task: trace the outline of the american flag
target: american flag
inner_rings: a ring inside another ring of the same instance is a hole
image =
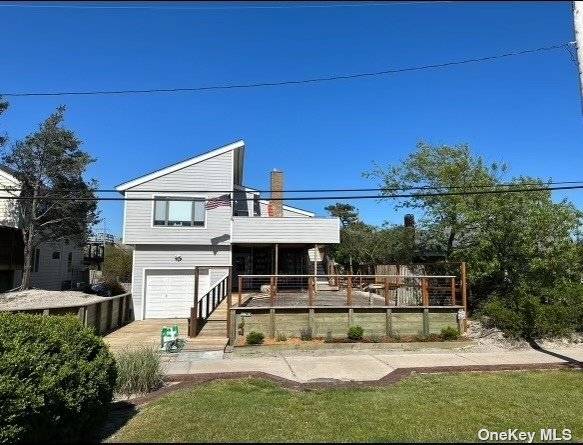
[[[217,208],[221,206],[226,206],[230,207],[231,205],[231,199],[229,194],[226,194],[207,200],[206,205],[206,209],[212,209]]]

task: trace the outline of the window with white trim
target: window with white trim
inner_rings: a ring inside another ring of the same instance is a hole
[[[154,215],[153,224],[156,226],[174,226],[183,227],[204,226],[205,222],[205,202],[204,198],[190,198],[168,197],[156,197],[154,203]]]

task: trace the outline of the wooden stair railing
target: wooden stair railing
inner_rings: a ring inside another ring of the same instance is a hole
[[[228,285],[229,279],[229,275],[226,275],[223,279],[218,282],[205,294],[198,300],[196,307],[191,308],[191,316],[189,320],[189,337],[195,337],[200,331],[216,308],[222,303],[229,293]]]

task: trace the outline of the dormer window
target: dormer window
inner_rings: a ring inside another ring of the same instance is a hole
[[[204,226],[205,222],[205,202],[204,198],[176,197],[156,197],[154,203],[154,226],[174,226],[183,227]]]

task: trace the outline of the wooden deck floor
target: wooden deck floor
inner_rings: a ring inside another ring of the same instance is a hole
[[[104,340],[113,352],[122,350],[143,347],[160,348],[160,332],[163,326],[169,326],[178,325],[180,338],[186,341],[184,351],[211,351],[224,350],[227,343],[226,320],[226,301],[224,301],[213,313],[197,337],[193,338],[188,338],[188,319],[159,319],[137,320],[105,336]]]

